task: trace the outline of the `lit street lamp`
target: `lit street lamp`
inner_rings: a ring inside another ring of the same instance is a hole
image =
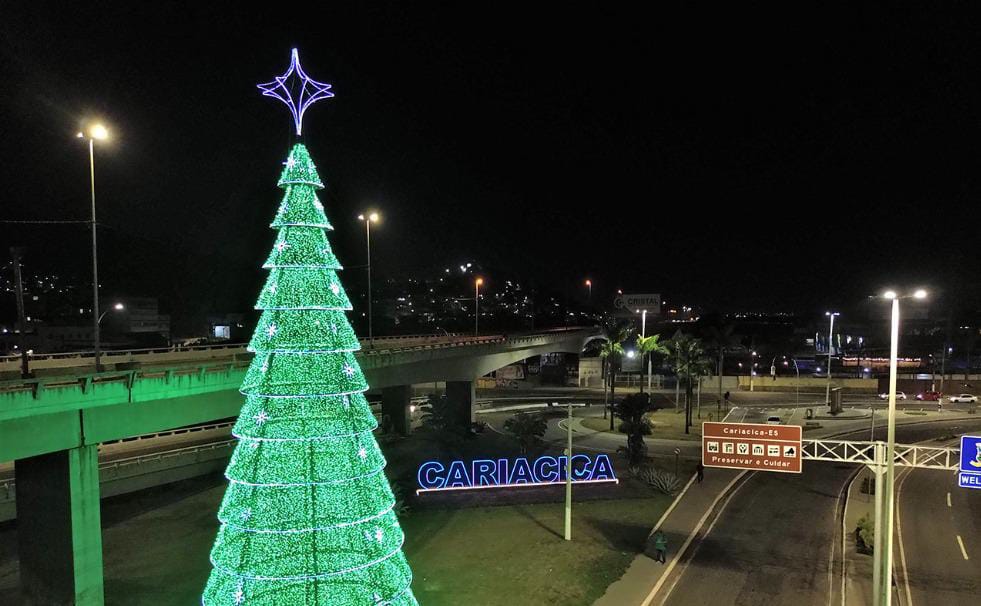
[[[591,302],[591,295],[592,283],[590,279],[586,279],[585,282],[585,286],[587,287],[588,291],[588,302]]]
[[[483,283],[483,279],[478,277],[475,281],[475,336],[479,335],[479,288]]]
[[[888,400],[886,470],[882,524],[882,534],[876,528],[876,536],[881,536],[883,548],[873,552],[883,554],[875,558],[874,577],[874,603],[890,606],[892,599],[892,550],[894,529],[895,475],[895,411],[899,330],[899,300],[908,298],[925,299],[927,295],[926,290],[920,289],[911,294],[901,296],[890,290],[883,294],[884,298],[892,301],[890,340],[890,366]]]
[[[367,214],[358,214],[358,219],[364,222],[366,227],[367,261],[367,276],[368,320],[369,328],[368,332],[369,346],[373,347],[372,310],[371,279],[370,233],[370,224],[373,222],[377,223],[379,220],[379,216],[377,212],[371,212]]]
[[[124,305],[121,303],[117,303],[113,306],[113,310],[120,311],[125,309]],[[100,323],[109,310],[107,310],[102,312],[98,319],[98,323]]]
[[[833,334],[834,318],[841,314],[837,312],[826,311],[826,316],[830,317],[830,321],[828,345],[828,358],[826,394],[826,404],[830,406],[830,394],[832,374],[831,375],[832,363],[833,339]]]
[[[101,370],[100,360],[101,354],[99,325],[101,318],[99,312],[98,302],[99,294],[97,255],[97,233],[94,165],[94,140],[104,140],[108,138],[108,130],[102,124],[96,123],[89,128],[87,134],[81,130],[75,137],[88,140],[90,164],[91,214],[92,256],[93,276],[93,325],[94,359],[96,371]]]

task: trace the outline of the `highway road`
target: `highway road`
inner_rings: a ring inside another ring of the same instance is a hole
[[[895,563],[898,570],[897,579],[904,606],[939,604],[946,606],[973,606],[978,604],[981,593],[981,495],[979,491],[957,488],[955,475],[951,472],[916,469],[905,471],[897,478],[899,531],[896,538],[897,547],[902,546],[902,557]]]
[[[691,546],[655,600],[655,604],[712,606],[761,604],[772,605],[841,604],[841,512],[844,489],[857,466],[820,462],[805,462],[803,474],[797,475],[759,472],[750,474],[717,509],[714,517]],[[939,434],[981,429],[981,419],[897,427],[897,441],[915,443]],[[919,541],[938,544],[923,554],[947,554],[944,538],[925,533]],[[970,534],[972,545],[981,545],[981,537],[974,522],[965,522],[959,531]],[[944,490],[956,490],[956,483],[949,474],[939,473]],[[927,491],[911,485],[904,489],[904,499],[912,495],[929,495]],[[952,573],[962,582],[969,582],[972,578],[964,567]],[[926,513],[904,513],[911,526]],[[916,602],[924,604],[954,604],[930,597]],[[917,568],[912,567],[909,575],[915,579]],[[933,575],[942,564],[933,564]],[[854,437],[861,440],[866,437],[863,432]],[[670,548],[677,549],[682,536]]]

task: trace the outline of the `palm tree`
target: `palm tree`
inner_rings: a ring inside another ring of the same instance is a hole
[[[679,379],[684,378],[686,386],[685,393],[685,430],[687,434],[692,423],[693,380],[710,372],[711,365],[700,340],[679,331],[674,335],[669,343],[669,347],[673,355],[675,372]]]
[[[660,335],[656,334],[646,337],[638,337],[636,344],[637,349],[642,355],[642,370],[646,365],[648,357],[652,354],[668,354],[668,349],[665,344],[660,342]],[[641,379],[640,386],[640,392],[644,393],[644,383]]]
[[[609,315],[600,326],[605,340],[599,348],[599,355],[604,361],[606,379],[610,387],[609,394],[609,399],[605,401],[604,418],[606,418],[607,408],[614,399],[615,391],[615,376],[620,364],[624,351],[622,344],[629,338],[634,329],[631,323],[626,320],[619,320]],[[614,416],[610,413],[610,430],[614,430]],[[604,383],[604,392],[606,392],[606,383]]]
[[[621,343],[610,341],[605,341],[600,349],[600,357],[604,360],[605,372],[605,381],[604,386],[605,398],[604,417],[605,419],[609,408],[615,392],[615,374],[618,369],[620,361],[625,353]],[[610,418],[611,425],[610,429],[613,430],[613,416],[611,413]],[[605,390],[608,384],[610,391]],[[609,397],[605,396],[609,393]]]
[[[730,324],[720,327],[710,327],[709,332],[710,336],[709,343],[717,352],[718,358],[717,368],[718,378],[718,399],[721,404],[723,398],[723,384],[724,358],[727,351],[735,348],[739,343],[733,334],[734,326]]]

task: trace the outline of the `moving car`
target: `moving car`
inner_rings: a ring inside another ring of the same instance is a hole
[[[766,424],[777,425],[783,424],[779,416],[769,416],[766,421]]]
[[[907,398],[906,394],[901,391],[896,391],[896,400],[906,400]],[[890,394],[886,393],[881,393],[878,397],[883,400],[887,400]]]
[[[943,398],[941,392],[930,391],[920,393],[915,396],[916,399],[922,401],[939,401]]]
[[[978,397],[974,395],[963,393],[965,394],[960,394],[949,397],[949,402],[954,403],[978,403]]]

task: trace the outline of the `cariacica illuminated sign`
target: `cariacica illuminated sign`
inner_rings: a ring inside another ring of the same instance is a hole
[[[450,490],[465,490],[508,487],[538,486],[563,483],[568,478],[566,473],[568,458],[564,456],[555,457],[546,455],[533,460],[524,457],[513,459],[475,460],[470,463],[458,460],[445,465],[438,461],[430,461],[421,465],[417,475],[419,487],[416,493]],[[574,454],[571,461],[572,482],[576,484],[609,482],[618,483],[608,454],[599,454],[594,457],[584,454]]]

